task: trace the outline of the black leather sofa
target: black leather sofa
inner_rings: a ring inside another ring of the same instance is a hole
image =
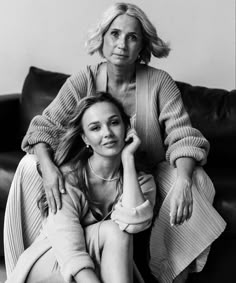
[[[181,82],[177,82],[179,88],[182,94],[184,103],[189,114],[193,125],[201,131],[210,142],[211,148],[207,164],[205,169],[213,181],[216,189],[216,194],[214,205],[218,211],[227,222],[227,227],[223,234],[215,241],[212,247],[207,264],[201,273],[190,276],[189,282],[194,283],[216,283],[220,282],[231,283],[236,282],[236,270],[235,266],[236,258],[236,168],[235,164],[236,158],[236,90],[229,91],[222,89],[216,89],[199,86],[193,86],[189,84]],[[69,75],[43,70],[35,67],[31,67],[25,80],[21,94],[14,94],[0,95],[0,127],[1,131],[0,146],[0,256],[3,256],[3,224],[5,207],[10,186],[17,164],[24,154],[20,148],[21,141],[25,133],[31,119],[37,114],[41,113],[44,108],[51,102],[66,79]]]

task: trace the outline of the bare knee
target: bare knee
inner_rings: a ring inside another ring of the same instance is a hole
[[[121,245],[124,247],[126,247],[132,244],[133,243],[133,239],[132,235],[124,231],[120,230],[119,226],[114,222],[110,220],[103,222],[100,228],[100,240],[103,247],[105,243],[113,245],[114,247],[117,246],[117,247]]]

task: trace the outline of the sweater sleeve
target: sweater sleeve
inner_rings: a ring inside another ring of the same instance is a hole
[[[146,229],[151,226],[153,216],[153,212],[156,199],[156,186],[152,175],[144,174],[140,174],[138,178],[139,183],[145,199],[144,203],[136,207],[132,208],[127,208],[122,205],[122,195],[118,202],[115,206],[113,211],[111,215],[111,219],[119,225],[120,229],[125,231],[129,233],[137,233],[142,231]]]
[[[50,212],[43,229],[46,236],[48,237],[57,260],[61,268],[61,272],[65,282],[72,282],[73,277],[84,268],[90,268],[94,269],[94,264],[86,249],[83,227],[81,225],[80,221],[86,214],[88,210],[88,205],[86,200],[84,194],[77,189],[67,185],[66,189],[67,193],[62,195],[62,208],[55,214],[51,213]]]
[[[162,81],[159,88],[159,107],[160,111],[159,120],[161,126],[164,130],[164,142],[166,149],[166,159],[174,166],[177,159],[181,157],[190,157],[196,160],[200,165],[204,165],[206,163],[207,155],[209,151],[209,143],[201,133],[200,131],[193,127],[192,127],[189,116],[184,106],[182,99],[181,94],[176,85],[174,81],[167,73],[163,72],[162,75]]]
[[[64,130],[64,126],[69,117],[73,112],[79,101],[82,97],[86,95],[87,83],[86,71],[82,71],[68,78],[60,90],[57,96],[43,112],[42,115],[38,115],[33,118],[31,122],[27,132],[22,142],[22,149],[27,152],[33,153],[32,146],[40,142],[48,143],[54,152],[57,147],[59,138],[61,134]]]

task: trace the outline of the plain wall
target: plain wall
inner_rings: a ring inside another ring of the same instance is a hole
[[[35,66],[49,70],[62,72],[70,74],[75,72],[86,64],[93,64],[100,60],[98,55],[91,56],[87,55],[84,46],[87,31],[97,23],[104,10],[114,1],[106,0],[0,0],[0,94],[20,92],[26,75],[30,66]],[[139,0],[133,1],[125,1],[137,4],[144,10],[156,27],[161,38],[170,42],[172,50],[167,59],[152,59],[151,64],[156,67],[166,69],[175,80],[185,81],[194,85],[202,85],[211,87],[231,89],[235,88],[235,0]]]

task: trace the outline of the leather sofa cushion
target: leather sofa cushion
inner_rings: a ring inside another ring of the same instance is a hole
[[[19,127],[20,123],[19,119],[20,113],[19,115],[20,101],[20,94],[9,94],[11,95],[5,94],[7,95],[0,95],[0,128],[1,132],[0,145],[0,151],[2,152],[6,151],[10,151],[20,147],[21,140],[19,134]]]
[[[50,103],[55,97],[69,75],[61,73],[49,71],[38,68],[31,66],[29,72],[25,80],[23,85],[21,102],[20,111],[21,122],[20,131],[23,138],[28,128],[29,124],[33,117],[37,115],[42,113],[42,112]]]
[[[207,139],[209,140],[211,147],[207,165],[209,167],[221,167],[225,164],[229,167],[235,167],[236,152],[235,148],[236,140],[236,90],[229,91],[222,89],[216,89],[199,86],[193,86],[189,84],[181,82],[176,82],[181,92],[184,104],[190,116],[193,126],[200,130]]]

